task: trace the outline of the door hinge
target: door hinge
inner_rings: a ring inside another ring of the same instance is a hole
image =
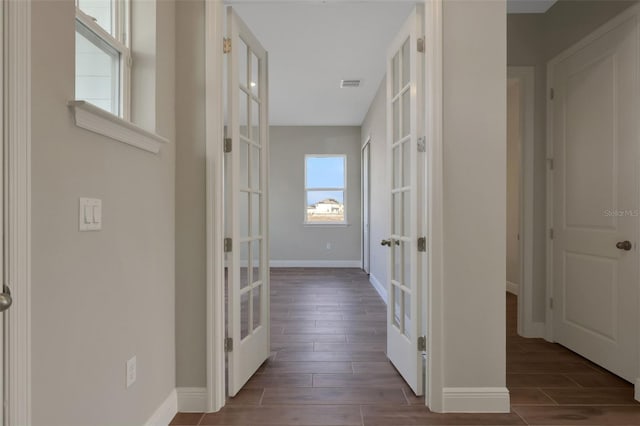
[[[548,166],[550,170],[554,170],[554,160],[553,158],[549,158],[547,159],[548,163]]]
[[[418,351],[426,351],[426,336],[422,336],[418,337],[417,343]]]
[[[549,94],[550,100],[554,100],[555,96],[555,92],[553,88],[550,88],[550,90]]]
[[[551,228],[549,230],[549,237],[552,241],[554,238],[554,230],[555,229]]]
[[[133,64],[133,59],[131,55],[128,55],[127,58],[126,62],[128,67],[131,68],[132,68]]]
[[[225,53],[226,54],[231,52],[232,43],[230,38],[225,38],[227,37],[223,38],[223,53]]]
[[[229,352],[233,351],[233,339],[231,338],[225,338],[224,344],[224,348],[225,352]]]
[[[554,298],[550,298],[549,301],[549,307],[552,311],[554,306],[553,299]]]
[[[417,51],[423,53],[425,50],[425,39],[423,38],[418,38],[417,41]]]
[[[232,239],[230,238],[225,238],[224,241],[224,252],[231,252],[232,250]]]
[[[419,137],[417,141],[417,151],[421,153],[424,152],[426,152],[426,138],[424,137]]]
[[[230,138],[225,138],[224,141],[224,149],[223,147],[224,153],[228,153],[232,152],[232,139]]]
[[[417,241],[418,251],[419,252],[426,252],[426,237],[419,237]]]

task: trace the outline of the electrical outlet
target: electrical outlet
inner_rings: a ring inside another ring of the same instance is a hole
[[[332,243],[328,242],[326,244],[326,250],[331,250],[331,244]]]
[[[129,388],[135,383],[137,375],[136,356],[134,356],[126,362],[126,387]]]

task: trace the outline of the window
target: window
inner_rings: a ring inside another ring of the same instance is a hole
[[[346,155],[306,155],[305,160],[305,224],[346,224]]]
[[[76,0],[76,51],[75,96],[77,100],[83,100],[124,119],[129,120],[129,87],[131,54],[128,45],[128,0]]]

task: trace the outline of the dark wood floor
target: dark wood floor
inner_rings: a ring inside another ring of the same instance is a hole
[[[511,396],[512,412],[508,414],[436,414],[426,409],[422,398],[415,397],[387,360],[384,352],[386,343],[385,307],[363,272],[355,269],[272,269],[272,356],[236,397],[229,400],[226,407],[218,413],[178,413],[171,425],[242,425],[305,426],[388,425],[393,426],[428,425],[640,425],[640,405],[633,398],[633,386],[558,345],[548,343],[541,339],[523,339],[516,334],[516,297],[507,294],[507,383]]]

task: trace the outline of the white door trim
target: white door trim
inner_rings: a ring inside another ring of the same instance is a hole
[[[7,335],[5,337],[8,347],[5,360],[10,375],[5,375],[8,403],[5,412],[6,425],[31,425],[31,254],[30,250],[31,232],[31,62],[31,0],[4,1],[6,14],[5,25],[6,46],[5,57],[5,74],[7,105],[5,117],[7,145],[5,161],[5,175],[8,179],[6,199],[8,203],[7,216],[7,248],[9,256],[7,266],[8,279],[13,297],[13,305],[5,314]]]
[[[640,4],[636,4],[604,24],[593,32],[549,61],[547,65],[547,99],[546,103],[547,113],[547,127],[546,131],[547,143],[547,163],[554,158],[553,121],[553,101],[549,95],[555,84],[554,68],[561,62],[620,25],[630,19],[640,20]],[[546,334],[545,338],[549,341],[554,342],[554,320],[553,311],[550,305],[550,299],[554,293],[553,270],[553,241],[549,238],[548,231],[554,227],[553,216],[554,212],[553,199],[553,172],[547,164],[546,181],[546,201],[547,205],[546,220],[547,225],[546,252]],[[635,382],[635,398],[640,401],[640,377]],[[640,375],[640,357],[638,363],[638,374]],[[640,315],[638,315],[638,323],[640,331]],[[640,346],[640,334],[637,342]],[[640,78],[639,74],[636,78]]]
[[[443,412],[445,408],[444,403],[444,383],[443,379],[444,361],[443,357],[444,337],[442,332],[443,318],[443,233],[443,150],[442,139],[443,105],[442,78],[443,56],[442,0],[425,0],[425,82],[424,86],[425,94],[427,153],[428,166],[424,184],[427,191],[427,197],[428,277],[424,281],[426,288],[423,288],[423,305],[427,311],[423,317],[427,323],[423,325],[427,331],[427,346],[430,354],[427,358],[425,384],[425,405],[435,412]]]
[[[521,146],[520,203],[520,282],[518,286],[518,334],[524,337],[544,337],[544,323],[533,321],[533,254],[534,222],[533,218],[534,206],[534,141],[535,85],[535,69],[532,65],[523,67],[508,67],[508,78],[519,80],[521,92],[521,133],[522,137]]]
[[[361,225],[361,233],[360,237],[361,243],[361,267],[365,272],[370,273],[371,243],[370,238],[371,234],[370,229],[370,219],[371,215],[370,208],[370,177],[371,153],[370,148],[371,136],[368,135],[361,147]],[[368,254],[368,258],[365,263],[365,254],[364,239],[365,231],[364,227],[365,221],[365,211],[368,216],[367,223],[369,227],[368,231],[369,237],[367,242],[369,246],[366,252]],[[368,161],[367,168],[367,185],[365,185],[364,167],[365,161]],[[368,196],[366,197],[369,205],[365,206],[364,198],[365,190],[369,192]],[[365,160],[365,149],[369,148],[367,160]]]
[[[223,184],[224,180],[223,151],[223,97],[226,92],[223,88],[224,56],[222,45],[224,34],[224,6],[222,0],[207,0],[205,4],[205,14],[206,114],[206,222],[207,296],[206,300],[207,322],[207,412],[218,412],[225,404],[226,393],[225,388],[225,354],[224,349],[225,327],[224,275],[224,250],[223,246],[224,226],[224,213]]]

